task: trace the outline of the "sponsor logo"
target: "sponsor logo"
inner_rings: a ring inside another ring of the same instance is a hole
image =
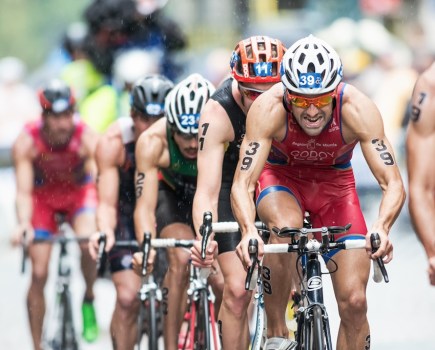
[[[320,277],[318,276],[314,276],[309,279],[307,283],[307,290],[310,291],[316,290],[322,288],[322,281]]]

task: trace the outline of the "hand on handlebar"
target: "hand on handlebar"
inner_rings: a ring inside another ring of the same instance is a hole
[[[93,260],[97,260],[99,252],[99,251],[101,232],[95,232],[90,236],[88,244],[88,249],[91,256]],[[114,234],[113,232],[104,232],[104,233],[106,237],[105,247],[104,251],[107,253],[111,250],[115,243],[115,239]]]
[[[18,225],[14,230],[12,235],[10,239],[11,244],[15,247],[18,246],[32,242],[34,238],[34,231],[33,227],[29,224],[27,225]]]
[[[385,264],[389,263],[393,257],[393,246],[386,232],[378,228],[376,229],[372,229],[369,233],[378,233],[380,241],[380,246],[373,252],[370,239],[371,235],[369,234],[367,235],[366,240],[366,249],[369,256],[373,261],[379,258],[382,259]]]
[[[237,245],[236,252],[244,267],[246,271],[252,266],[253,262],[249,253],[249,246],[250,240],[258,240],[258,260],[261,260],[263,258],[264,250],[264,243],[258,233],[256,229],[251,233],[245,234],[242,238],[241,242]]]
[[[193,265],[202,268],[206,268],[211,267],[213,263],[217,256],[218,250],[217,241],[210,239],[206,247],[205,253],[205,258],[203,259],[201,254],[202,250],[202,239],[196,241],[191,249],[191,257]]]
[[[132,259],[133,270],[138,276],[142,276],[142,272],[143,254],[142,252],[137,252],[133,254],[133,261]],[[154,262],[156,254],[156,253],[155,249],[150,249],[149,256],[147,262],[147,267],[146,271],[148,275],[149,274],[153,271]]]

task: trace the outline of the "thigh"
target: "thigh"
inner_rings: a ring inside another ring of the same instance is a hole
[[[57,232],[57,226],[54,215],[55,215],[55,210],[45,199],[48,194],[40,193],[35,191],[32,196],[33,206],[32,220],[31,220],[33,228],[34,228],[36,237],[46,237],[53,234]]]
[[[189,225],[183,223],[177,222],[179,223],[173,223],[168,225],[163,228],[160,234],[161,238],[165,238],[186,239],[190,240],[195,238],[193,230]],[[178,264],[181,266],[187,265],[187,264],[190,259],[190,250],[183,248],[167,248],[167,254],[168,260],[171,265]]]
[[[160,181],[159,185],[158,202],[156,210],[157,231],[158,235],[169,225],[178,223],[182,223],[192,227],[192,201],[184,201],[167,185],[164,182]]]
[[[370,270],[370,260],[364,249],[356,249],[354,250],[343,250],[334,255],[333,260],[328,262],[327,266],[330,271],[338,270],[330,275],[331,277],[336,298],[339,305],[357,294],[365,296]]]

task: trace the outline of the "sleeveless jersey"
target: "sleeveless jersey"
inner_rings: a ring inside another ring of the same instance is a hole
[[[228,143],[223,161],[222,176],[222,183],[231,186],[236,168],[239,158],[240,147],[244,137],[246,128],[246,116],[234,99],[232,93],[232,86],[233,78],[229,78],[224,81],[211,97],[214,100],[222,106],[226,112],[234,130],[234,140]]]
[[[51,189],[55,188],[62,189],[68,188],[72,186],[81,185],[87,182],[90,178],[90,174],[86,173],[85,168],[85,159],[78,154],[81,146],[81,138],[86,125],[80,121],[75,121],[74,130],[70,140],[66,145],[59,147],[54,147],[49,144],[42,134],[42,129],[43,125],[42,120],[39,120],[26,124],[25,129],[28,134],[32,137],[34,146],[33,146],[37,153],[33,161],[35,189],[48,187]]]
[[[287,115],[287,128],[285,138],[280,142],[273,140],[271,150],[266,165],[281,165],[293,170],[303,168],[315,166],[315,169],[324,168],[346,169],[351,167],[350,161],[352,156],[353,150],[357,142],[346,144],[342,136],[342,118],[341,114],[342,100],[345,84],[341,83],[337,89],[336,104],[333,113],[332,118],[319,135],[315,136],[310,136],[305,133],[296,121],[290,111]]]
[[[197,177],[197,163],[196,159],[192,160],[184,158],[173,138],[170,128],[167,126],[166,134],[167,134],[168,149],[170,158],[170,163],[169,167],[160,169],[162,180],[170,186],[177,194],[191,196],[195,193]]]
[[[131,117],[123,117],[116,120],[121,130],[121,135],[125,156],[125,160],[122,166],[118,168],[119,179],[118,212],[117,228],[116,229],[117,239],[134,239],[134,224],[133,217],[136,199],[135,194],[134,178],[136,169],[135,154],[134,124]]]

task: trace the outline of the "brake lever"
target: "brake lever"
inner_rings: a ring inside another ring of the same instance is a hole
[[[248,247],[248,251],[250,255],[251,266],[248,269],[246,278],[245,283],[245,290],[250,290],[250,286],[253,273],[255,269],[256,265],[258,261],[258,241],[255,239],[250,239]]]
[[[142,268],[142,276],[146,276],[147,270],[147,263],[150,251],[151,245],[151,233],[147,232],[144,233],[144,238],[142,243],[141,252],[143,253]]]
[[[212,213],[208,211],[204,212],[203,219],[203,223],[200,228],[200,233],[202,237],[201,246],[201,258],[204,260],[206,256],[206,250],[208,242],[208,240],[212,232]]]
[[[372,253],[375,253],[379,248],[381,243],[379,234],[377,233],[372,233],[370,237],[370,240],[372,249]],[[390,282],[389,281],[389,277],[383,261],[380,257],[376,259],[376,261],[378,266],[386,283]],[[378,282],[380,281],[376,281],[374,282]]]
[[[105,233],[101,232],[98,241],[99,244],[98,249],[98,253],[96,265],[97,273],[98,276],[101,277],[103,276],[105,271],[107,258],[107,254],[105,250],[107,241],[107,237]]]

